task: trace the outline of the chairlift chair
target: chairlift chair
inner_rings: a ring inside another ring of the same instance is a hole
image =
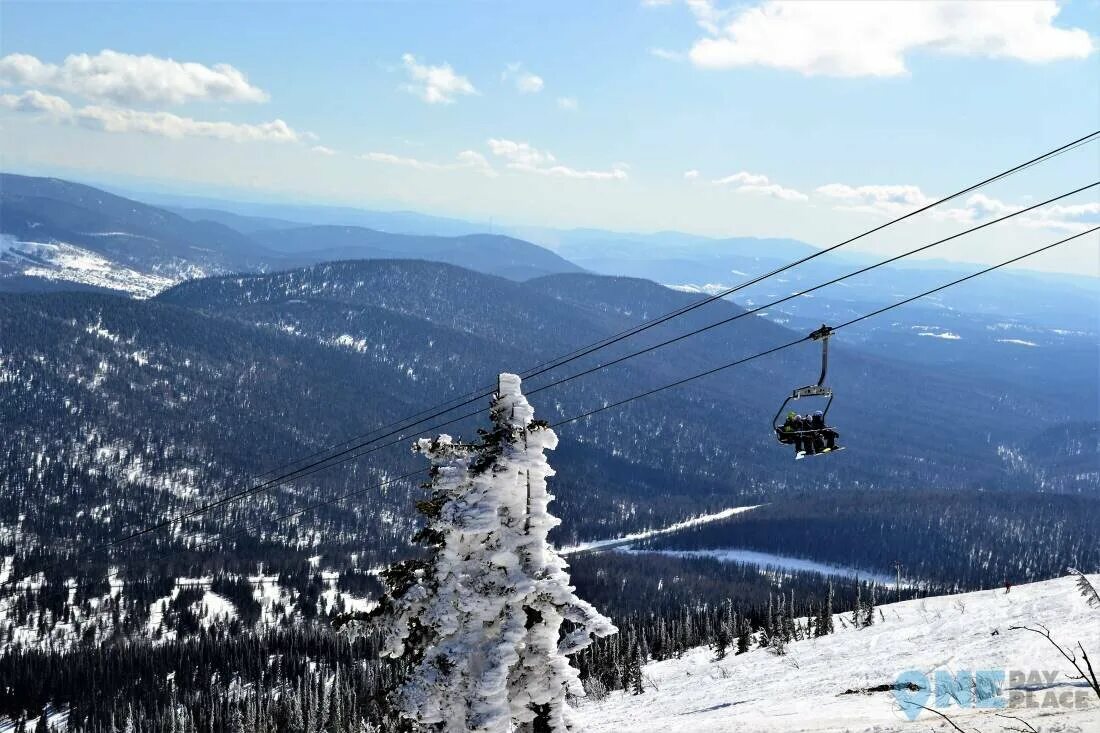
[[[813,436],[825,429],[836,429],[828,425],[827,414],[833,400],[833,391],[825,385],[828,363],[828,341],[834,329],[823,324],[820,328],[809,334],[809,338],[822,343],[822,354],[821,371],[817,383],[797,388],[786,398],[773,418],[773,429],[778,442],[785,445],[794,444],[796,436],[803,435]],[[822,397],[827,399],[821,412],[823,427],[810,430],[784,431],[785,414],[790,403],[806,397]],[[839,446],[822,452],[806,453],[807,456],[821,455],[845,449]]]

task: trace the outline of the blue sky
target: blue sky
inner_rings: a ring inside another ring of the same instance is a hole
[[[413,210],[524,225],[648,231],[674,229],[712,235],[791,236],[823,246],[1084,133],[1100,129],[1100,2],[1088,0],[1059,3],[711,3],[704,0],[557,3],[119,4],[3,3],[0,7],[0,156],[4,169],[256,200],[287,199]],[[885,252],[1100,178],[1100,143],[1095,143],[927,220],[860,246]],[[1059,208],[936,253],[941,257],[992,262],[1100,219],[1100,199],[1093,190]],[[1045,269],[1096,272],[1100,267],[1097,239],[1090,238],[1034,264]]]

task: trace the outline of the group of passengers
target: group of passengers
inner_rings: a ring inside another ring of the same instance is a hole
[[[805,416],[792,411],[787,414],[785,423],[778,431],[780,442],[795,445],[796,457],[835,450],[838,432],[825,424],[824,414],[821,410]]]

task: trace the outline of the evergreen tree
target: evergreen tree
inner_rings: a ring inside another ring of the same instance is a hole
[[[747,618],[742,617],[740,621],[740,628],[737,640],[737,654],[742,654],[748,652],[750,648],[752,637],[752,630]]]
[[[564,561],[549,545],[546,534],[561,521],[549,513],[546,478],[553,475],[543,451],[556,447],[557,437],[545,423],[534,420],[533,409],[521,392],[519,376],[502,373],[490,411],[492,426],[475,446],[461,445],[446,435],[418,441],[415,448],[431,460],[430,498],[417,504],[427,523],[415,538],[428,549],[424,559],[399,563],[384,573],[388,591],[378,611],[389,620],[383,654],[407,660],[409,670],[396,701],[402,715],[425,726],[452,726],[477,731],[540,731],[562,733],[573,729],[565,694],[584,695],[577,672],[567,660],[597,638],[615,633],[613,624],[574,594]],[[561,634],[564,621],[569,621],[569,632]]]
[[[631,690],[634,695],[638,695],[645,694],[641,658],[637,648],[631,658],[629,669],[629,675]]]
[[[724,621],[720,621],[715,635],[715,639],[713,645],[715,649],[715,657],[716,661],[720,661],[726,658],[730,640],[729,628]]]
[[[828,590],[825,604],[822,615],[822,620],[818,627],[819,635],[826,635],[834,632],[833,609],[834,589],[832,581],[829,581]]]

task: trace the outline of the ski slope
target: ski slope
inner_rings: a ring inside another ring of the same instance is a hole
[[[961,708],[956,704],[939,708],[933,696],[922,704],[941,710],[968,732],[994,733],[1027,727],[997,714],[1021,717],[1042,732],[1100,733],[1100,700],[1087,688],[1065,676],[1074,671],[1045,638],[1027,631],[1009,631],[1009,626],[1044,624],[1065,646],[1081,641],[1100,675],[1100,609],[1089,608],[1070,577],[1021,586],[916,600],[880,606],[872,628],[853,629],[848,613],[835,616],[836,634],[791,643],[786,657],[758,649],[717,662],[711,649],[698,648],[680,658],[646,665],[647,688],[643,696],[614,691],[603,702],[582,701],[579,710],[591,733],[720,733],[860,732],[899,733],[954,730],[944,719],[923,710],[914,722],[899,708],[893,691],[846,695],[844,691],[893,684],[902,672],[914,669],[936,684],[935,672],[998,670],[1005,672],[1005,688],[1013,688],[1018,697],[1026,686],[1038,707],[994,709]],[[1059,694],[1070,700],[1070,707],[1056,704]],[[1008,681],[1016,673],[1029,675],[1028,679]],[[1100,575],[1091,575],[1089,580],[1100,585]]]

